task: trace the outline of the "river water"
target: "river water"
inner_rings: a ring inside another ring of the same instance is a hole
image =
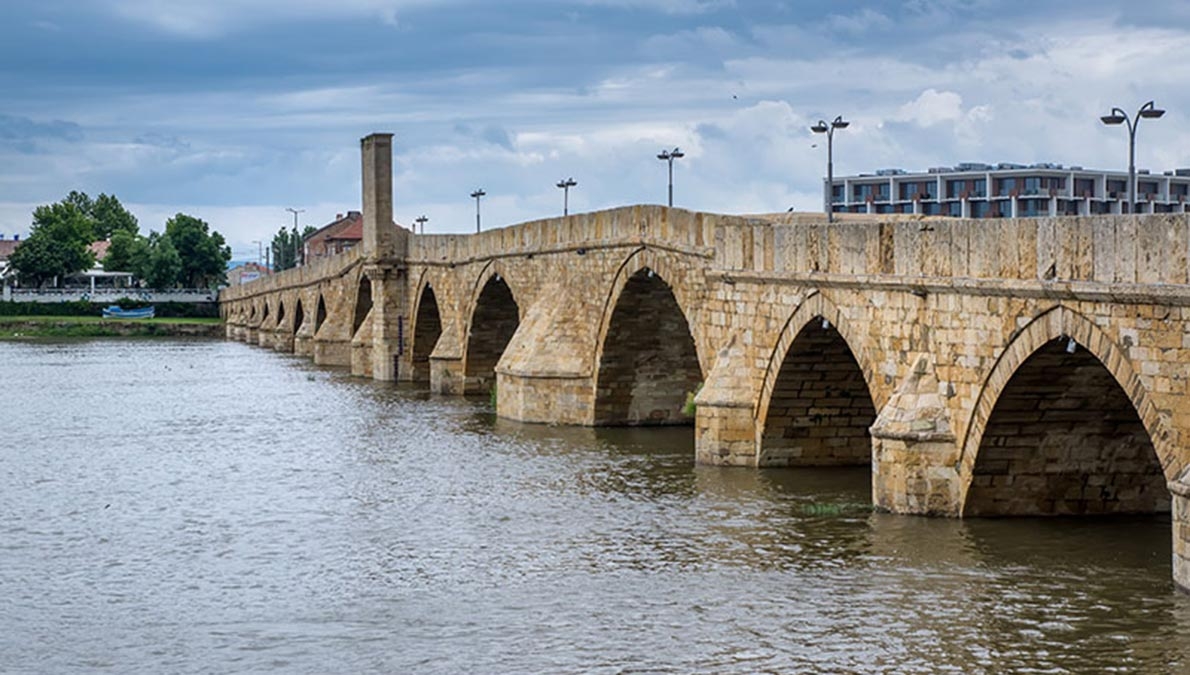
[[[943,520],[873,514],[867,470],[750,470],[695,467],[689,430],[593,430],[520,425],[494,419],[485,402],[435,398],[418,389],[368,382],[261,349],[219,341],[0,342],[0,671],[11,673],[113,672],[126,673],[290,672],[301,673],[822,673],[1183,672],[1190,669],[1190,602],[1171,583],[1169,518],[1110,520]]]

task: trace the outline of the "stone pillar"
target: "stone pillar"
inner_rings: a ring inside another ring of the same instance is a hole
[[[695,434],[696,463],[707,465],[756,467],[758,462],[758,449],[757,428],[754,413],[757,398],[747,361],[747,351],[734,334],[727,346],[720,350],[704,384],[694,400],[696,407]]]
[[[376,133],[361,139],[362,168],[363,244],[364,258],[370,260],[387,257],[392,249],[395,230],[393,225],[392,156],[392,134]]]
[[[1190,467],[1180,474],[1178,478],[1168,484],[1172,499],[1172,570],[1175,583],[1184,591],[1190,592]]]
[[[917,362],[911,375],[884,407],[870,430],[873,444],[872,474],[874,506],[880,510],[901,514],[956,516],[961,515],[961,482],[958,469],[959,451],[955,436],[951,430],[946,406],[939,391],[939,384],[927,359],[924,355]]]
[[[401,286],[404,276],[400,271],[387,266],[370,265],[364,269],[371,283],[373,303],[371,314],[372,319],[371,344],[372,376],[375,380],[394,381],[398,378],[397,361],[404,351],[399,326],[405,309],[404,304],[405,294]]]

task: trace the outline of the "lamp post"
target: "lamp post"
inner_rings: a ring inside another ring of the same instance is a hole
[[[264,259],[263,244],[262,240],[254,240],[250,243],[258,243],[258,254],[257,265],[261,265],[263,263]]]
[[[294,238],[294,267],[300,266],[300,243],[301,241],[298,234],[298,215],[306,211],[303,209],[295,209],[291,207],[287,207],[285,210],[293,214],[294,222],[293,226]]]
[[[842,116],[838,116],[829,124],[824,120],[820,120],[810,128],[812,132],[827,135],[828,141],[827,186],[825,198],[825,208],[828,218],[828,223],[833,221],[833,134],[836,129],[843,129],[849,126],[849,122],[843,120]]]
[[[429,220],[427,216],[423,215],[415,218],[415,222],[420,226],[420,234],[424,234],[424,227],[425,223]]]
[[[1166,111],[1155,107],[1154,101],[1149,101],[1140,108],[1134,117],[1130,119],[1123,110],[1114,106],[1110,114],[1100,118],[1105,125],[1117,125],[1126,123],[1129,134],[1129,162],[1128,195],[1128,213],[1134,213],[1136,202],[1135,141],[1137,127],[1141,118],[1156,119],[1162,117]]]
[[[482,188],[474,191],[470,196],[476,200],[476,232],[479,233],[481,228],[480,211],[480,199],[487,194]]]
[[[681,152],[679,148],[675,147],[672,151],[664,150],[657,155],[657,159],[668,162],[668,207],[673,208],[673,160],[683,158],[685,154]]]
[[[564,190],[564,217],[568,215],[568,196],[569,188],[576,186],[577,182],[571,177],[570,177],[558,182],[555,186]]]

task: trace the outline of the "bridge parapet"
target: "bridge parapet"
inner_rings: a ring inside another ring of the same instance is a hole
[[[724,223],[747,222],[745,218],[702,213],[651,205],[638,205],[564,217],[544,219],[468,235],[434,235],[412,236],[409,246],[409,263],[430,265],[459,264],[510,256],[547,254],[645,243],[686,253],[696,253],[710,257],[717,229]]]
[[[237,286],[230,286],[220,291],[220,302],[234,302],[254,297],[286,290],[300,289],[315,286],[321,282],[340,277],[362,260],[362,249],[356,248],[336,255],[317,259],[304,266],[287,270]]]
[[[761,221],[724,221],[716,234],[714,270],[754,276],[781,275],[818,284],[861,286],[894,283],[961,288],[965,291],[998,294],[1073,292],[1075,287],[1092,294],[1140,293],[1139,286],[1170,285],[1186,286],[1190,281],[1190,217],[1183,214],[1162,215],[963,220],[929,219],[914,221],[774,224]]]

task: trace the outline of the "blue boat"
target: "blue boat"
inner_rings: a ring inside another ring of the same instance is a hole
[[[104,318],[123,319],[147,319],[154,318],[155,314],[155,309],[151,306],[146,308],[136,309],[123,309],[116,305],[111,305],[101,311]]]

